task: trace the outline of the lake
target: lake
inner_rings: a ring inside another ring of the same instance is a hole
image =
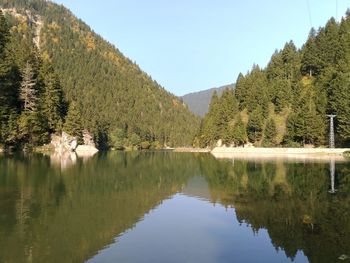
[[[0,155],[0,262],[169,262],[310,262],[316,263],[349,262],[350,250],[350,164],[346,162],[274,160],[245,159],[218,160],[209,154],[154,152],[127,153],[110,152],[98,154],[90,158],[78,158],[74,155],[61,159],[56,156],[46,156],[38,154],[24,155]]]

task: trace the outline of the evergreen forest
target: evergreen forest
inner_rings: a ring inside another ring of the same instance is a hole
[[[0,0],[0,148],[13,148],[18,149],[38,146],[50,142],[50,135],[64,131],[72,135],[81,137],[84,130],[90,132],[100,149],[113,147],[121,150],[127,146],[139,148],[160,148],[166,146],[182,146],[191,145],[199,126],[199,119],[192,114],[181,100],[168,92],[139,68],[137,64],[128,59],[115,47],[96,34],[85,24],[64,7],[45,0]]]
[[[219,96],[214,92],[209,107],[209,111],[202,120],[191,113],[181,99],[169,93],[114,46],[95,33],[82,21],[78,19],[65,7],[43,0],[0,0],[0,101],[0,148],[13,148],[18,149],[42,145],[50,142],[50,135],[64,131],[80,138],[84,131],[91,132],[99,149],[132,147],[144,149],[195,145],[202,147],[213,146],[220,139],[227,145],[241,146],[250,143],[256,146],[271,147],[299,147],[328,146],[329,114],[335,114],[336,147],[350,146],[350,11],[338,22],[332,17],[323,28],[311,29],[306,42],[299,50],[291,40],[280,50],[276,50],[265,69],[255,65],[245,74],[239,74],[234,90],[227,89]]]
[[[279,146],[290,147],[301,147],[328,146],[329,122],[328,114],[335,114],[335,139],[337,147],[350,146],[350,14],[349,10],[339,23],[332,18],[322,27],[317,30],[312,29],[305,44],[299,50],[291,40],[280,50],[276,50],[268,64],[264,69],[255,64],[250,71],[245,74],[239,74],[234,91],[227,90],[220,96],[214,93],[209,107],[209,111],[202,121],[200,131],[196,139],[196,144],[202,146],[213,146],[220,138],[224,144],[238,146],[250,143],[256,146],[271,147]]]

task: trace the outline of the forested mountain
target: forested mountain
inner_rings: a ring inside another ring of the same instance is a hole
[[[0,143],[6,146],[25,145],[37,145],[48,141],[49,134],[63,130],[80,137],[83,129],[87,130],[93,134],[100,148],[111,146],[119,148],[125,145],[138,146],[143,142],[146,147],[151,144],[158,147],[164,145],[172,146],[183,145],[190,145],[199,126],[199,121],[176,96],[169,93],[112,45],[95,33],[83,22],[78,19],[64,7],[45,0],[0,0],[0,5],[2,9],[0,29],[0,92],[1,122]]]
[[[319,146],[328,146],[328,123],[327,114],[336,114],[335,125],[337,146],[350,146],[350,13],[349,11],[339,24],[332,17],[327,23],[317,31],[312,29],[306,42],[299,51],[291,41],[286,43],[282,50],[276,50],[267,66],[263,69],[256,65],[246,75],[240,74],[236,82],[236,87],[234,91],[225,91],[220,98],[214,93],[210,104],[209,111],[203,120],[197,142],[203,146],[212,144],[220,138],[227,144],[240,145],[249,141],[258,146],[303,146],[310,145]]]
[[[183,96],[181,98],[188,106],[189,110],[190,110],[195,114],[201,117],[204,117],[207,112],[208,112],[210,101],[214,91],[216,91],[218,95],[221,95],[224,90],[228,88],[233,89],[234,88],[234,84],[229,84],[231,85],[227,85],[216,88],[213,88],[197,92],[190,93]]]

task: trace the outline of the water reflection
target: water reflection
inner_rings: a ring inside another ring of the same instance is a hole
[[[50,159],[52,165],[56,166],[63,170],[73,165],[77,162],[77,156],[75,152],[71,152],[65,151],[67,152],[59,153],[55,152],[55,153],[49,155]]]
[[[92,263],[97,262],[201,262],[205,263],[218,262],[262,262],[289,262],[282,251],[278,253],[271,244],[267,230],[262,230],[254,234],[249,226],[241,226],[237,221],[234,209],[225,207],[219,204],[215,205],[197,198],[187,196],[183,194],[176,194],[171,199],[167,200],[160,206],[149,214],[130,231],[115,239],[115,243],[103,250],[88,262]],[[308,262],[301,251],[295,258],[295,262]],[[242,247],[242,243],[247,244]]]
[[[329,193],[334,194],[335,194],[337,190],[335,188],[335,161],[336,160],[332,159],[330,161],[330,172],[331,186],[331,190],[330,188]]]
[[[39,155],[19,156],[0,156],[0,262],[83,262],[87,260],[94,262],[203,262],[291,262],[334,262],[342,255],[350,255],[350,224],[349,217],[350,165],[344,162],[314,162],[275,160],[218,160],[207,154],[161,153],[113,153],[98,153],[87,161],[77,158],[75,162],[61,169],[61,162],[58,166],[48,157]],[[330,195],[328,190],[337,190],[335,195]]]

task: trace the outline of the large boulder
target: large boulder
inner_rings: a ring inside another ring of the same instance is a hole
[[[68,134],[64,132],[62,132],[61,136],[57,135],[52,135],[51,140],[51,144],[54,146],[56,154],[57,153],[62,154],[66,152],[70,152],[75,151],[76,147],[77,149],[78,143],[77,138]]]
[[[90,145],[79,145],[75,151],[79,157],[82,157],[91,156],[97,153],[98,151],[99,150],[95,147]]]
[[[216,147],[222,147],[223,144],[222,139],[219,139],[216,144]]]
[[[64,132],[63,131],[61,135],[52,135],[51,139],[51,143],[54,147],[57,154],[62,155],[62,156],[67,154],[68,153],[75,152],[80,156],[91,156],[95,154],[98,150],[96,147],[92,136],[88,131],[84,130],[83,135],[83,137],[84,145],[78,145],[78,139],[75,137],[68,134]]]
[[[91,146],[96,148],[95,141],[94,143],[93,136],[86,130],[84,130],[83,133],[83,139],[84,145]]]

